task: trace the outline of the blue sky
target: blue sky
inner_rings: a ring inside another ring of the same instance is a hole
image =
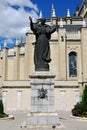
[[[49,18],[50,18],[52,4],[53,2],[56,11],[56,15],[60,17],[61,16],[66,16],[67,9],[70,9],[71,14],[70,12],[71,16],[73,16],[75,10],[77,5],[81,5],[81,4],[83,0],[42,0],[44,1],[40,0],[31,0],[36,3],[37,3],[39,10],[42,10],[43,14],[44,17]]]
[[[72,17],[74,13],[76,8],[76,4],[81,5],[82,1],[82,0],[50,0],[0,0],[0,45],[4,46],[3,45],[4,40],[6,40],[8,47],[13,47],[14,43],[15,43],[15,39],[19,39],[19,43],[22,36],[25,41],[25,34],[29,29],[29,16],[30,16],[34,19],[32,20],[38,19],[40,11],[42,11],[43,17],[48,18],[52,17],[51,16],[51,12],[52,4],[54,4],[55,9],[57,18],[58,17],[66,17],[67,11],[67,9],[70,9],[70,13]]]

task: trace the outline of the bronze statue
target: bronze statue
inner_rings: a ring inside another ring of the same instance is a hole
[[[56,27],[54,26],[50,26],[46,24],[45,25],[46,19],[44,18],[37,19],[40,20],[36,23],[34,23],[33,24],[32,19],[33,18],[29,17],[30,21],[30,27],[34,34],[35,34],[36,38],[35,46],[34,57],[35,70],[38,71],[48,71],[49,69],[49,64],[48,64],[51,60],[50,56],[50,52],[49,39],[51,38],[51,34],[56,31]]]

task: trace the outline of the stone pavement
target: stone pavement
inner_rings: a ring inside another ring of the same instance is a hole
[[[73,118],[70,117],[71,113],[69,112],[65,112],[61,111],[60,113],[59,111],[59,115],[61,119],[62,124],[63,122],[64,128],[60,129],[63,130],[87,130],[87,120],[81,120]]]
[[[61,122],[63,127],[61,128],[55,128],[55,130],[87,130],[87,120],[84,121],[84,120],[75,119],[70,117],[71,113],[69,112],[60,111],[59,114],[59,118],[60,116]],[[13,120],[0,120],[0,130],[49,130],[54,128],[42,128],[44,129],[37,128],[33,129],[25,128],[20,128],[20,127],[24,120],[26,115],[27,115],[27,112],[15,112],[13,113],[9,113],[13,115],[14,115],[15,119]]]

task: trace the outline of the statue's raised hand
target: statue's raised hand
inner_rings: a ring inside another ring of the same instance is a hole
[[[29,19],[32,23],[32,19],[29,15]]]

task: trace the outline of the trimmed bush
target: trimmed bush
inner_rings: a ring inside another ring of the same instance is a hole
[[[0,114],[3,114],[4,113],[4,109],[3,104],[1,98],[0,101]]]
[[[82,105],[87,106],[87,85],[85,85],[85,88],[83,92],[82,101]]]
[[[83,92],[82,101],[81,102],[76,104],[72,110],[73,117],[74,116],[83,117],[87,117],[87,86],[86,84],[84,91]]]
[[[8,115],[4,113],[2,114],[0,114],[0,118],[4,118],[9,116]]]
[[[8,115],[4,113],[4,108],[1,98],[0,100],[0,118],[4,118],[9,116]]]
[[[72,110],[73,117],[74,116],[78,116],[78,117],[82,116],[85,108],[84,107],[81,102],[79,103],[77,103]]]

